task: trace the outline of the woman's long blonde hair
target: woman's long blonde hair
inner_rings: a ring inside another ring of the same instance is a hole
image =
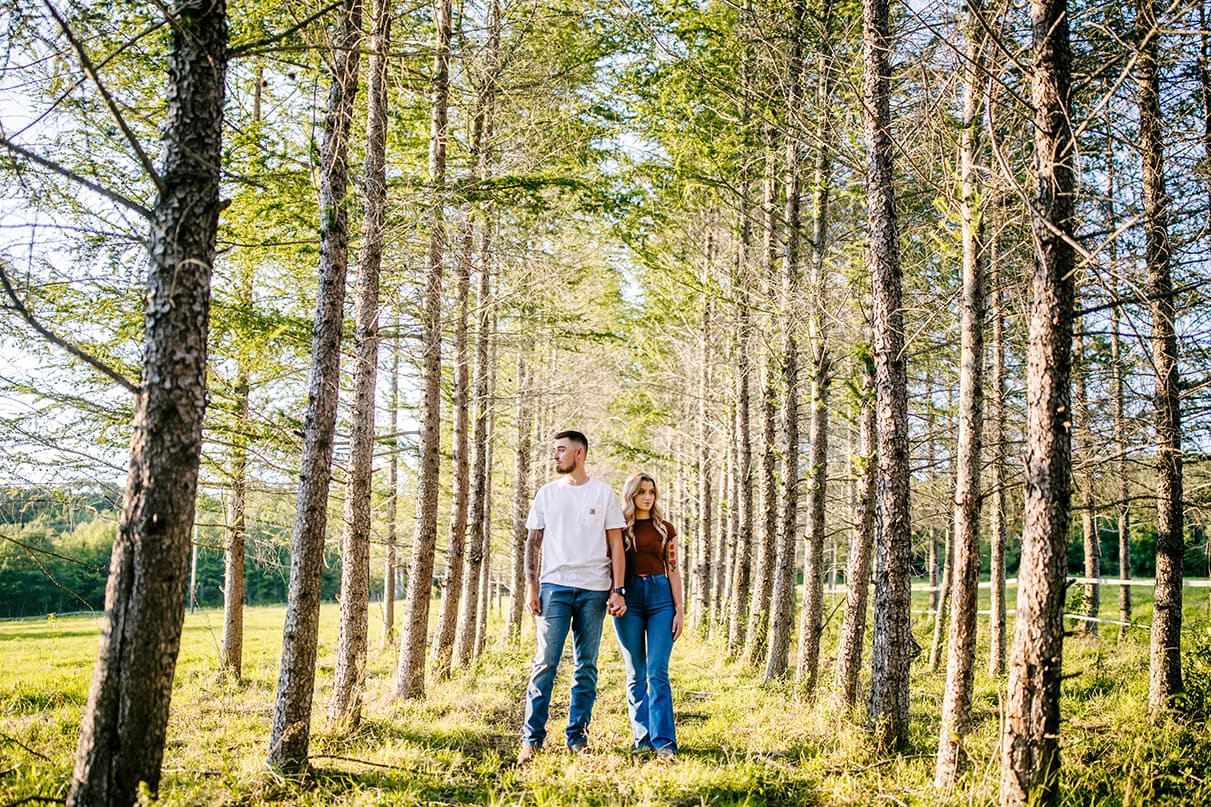
[[[661,538],[662,551],[667,552],[668,535],[663,512],[660,506],[660,501],[657,484],[653,476],[643,471],[639,471],[632,474],[625,482],[623,490],[623,512],[626,523],[624,530],[624,545],[627,550],[633,550],[635,546],[634,530],[635,516],[635,509],[634,498],[641,482],[646,481],[651,483],[655,497],[650,513],[653,524]]]

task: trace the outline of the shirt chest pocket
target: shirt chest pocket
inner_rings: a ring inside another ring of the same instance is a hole
[[[579,519],[579,523],[583,528],[595,530],[602,530],[604,527],[604,509],[600,506],[587,506],[580,509]]]

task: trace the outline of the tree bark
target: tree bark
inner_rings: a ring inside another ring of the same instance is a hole
[[[995,236],[988,242],[992,295],[992,342],[993,377],[992,425],[989,443],[992,449],[991,466],[992,509],[990,515],[990,608],[989,631],[990,650],[988,671],[991,676],[1002,676],[1005,672],[1006,642],[1006,587],[1005,554],[1007,539],[1006,512],[1006,404],[1004,316],[1004,301],[997,240]]]
[[[224,597],[223,628],[219,667],[220,675],[238,682],[242,676],[243,620],[245,590],[245,566],[248,456],[251,410],[250,354],[247,348],[241,348],[237,360],[237,376],[234,387],[236,406],[231,453],[231,501],[229,510],[224,565]],[[251,263],[246,261],[240,265],[240,304],[252,311],[254,276]],[[254,72],[253,115],[254,126],[261,123],[263,71],[259,62]]]
[[[980,89],[983,79],[983,35],[975,15],[982,13],[980,0],[970,0],[964,73],[964,112],[960,143],[960,205],[962,252],[962,292],[959,417],[954,513],[952,587],[952,615],[949,627],[947,668],[935,778],[938,788],[951,789],[963,760],[962,742],[969,730],[975,662],[980,568],[980,521],[982,509],[981,473],[983,456],[985,350],[984,335],[987,307],[987,258],[984,241],[982,198],[987,198],[985,184],[977,173],[980,151],[981,108]]]
[[[878,743],[900,749],[907,740],[909,693],[909,669],[913,644],[910,613],[911,590],[910,573],[911,545],[908,480],[907,384],[902,307],[902,282],[894,195],[889,101],[890,47],[887,0],[864,0],[863,73],[864,125],[867,154],[867,197],[872,296],[872,319],[878,435],[878,509],[881,531],[877,541],[872,664],[872,689],[868,713]]]
[[[1110,338],[1113,406],[1114,410],[1114,435],[1118,484],[1118,499],[1116,523],[1119,553],[1119,576],[1122,581],[1130,580],[1130,497],[1127,458],[1124,369],[1121,341],[1121,312],[1118,305],[1110,307]],[[1107,229],[1112,233],[1117,231],[1118,225],[1114,199],[1117,171],[1112,138],[1107,138],[1108,148],[1106,175],[1107,179]],[[1120,585],[1119,590],[1119,620],[1118,641],[1125,640],[1131,619],[1131,594],[1129,585]],[[1112,237],[1107,244],[1110,294],[1117,299],[1119,292],[1117,238]],[[1106,113],[1108,125],[1110,107],[1108,103]]]
[[[473,458],[474,480],[471,497],[471,531],[464,573],[462,599],[455,650],[455,664],[460,667],[467,666],[474,654],[478,617],[478,598],[481,571],[485,560],[489,533],[486,527],[489,436],[489,376],[491,371],[488,351],[491,327],[491,268],[485,254],[481,260],[478,294],[478,320],[476,334],[475,385],[474,393],[475,413]]]
[[[785,677],[789,666],[788,655],[795,594],[795,556],[798,516],[799,439],[798,406],[798,344],[795,326],[801,271],[800,240],[800,144],[794,136],[788,134],[785,138],[784,185],[786,189],[781,297],[780,301],[782,362],[781,366],[783,403],[781,428],[782,472],[781,516],[770,617],[769,648],[765,672],[767,682]],[[800,105],[800,85],[803,63],[804,0],[795,0],[792,4],[792,34],[788,65],[786,100],[788,110],[798,110]]]
[[[516,422],[517,432],[514,472],[513,522],[513,541],[511,561],[511,587],[510,611],[507,621],[507,635],[510,642],[515,643],[520,639],[520,633],[525,580],[524,551],[527,534],[525,523],[527,517],[530,497],[529,493],[532,423],[533,419],[526,348],[519,344],[516,369],[517,387]]]
[[[441,296],[445,228],[444,217],[450,57],[451,17],[451,0],[439,0],[436,7],[437,26],[431,91],[429,155],[430,204],[429,215],[430,235],[421,316],[421,397],[419,462],[416,493],[417,505],[413,549],[409,567],[404,613],[404,627],[396,672],[395,695],[399,698],[421,698],[425,692],[425,647],[429,628],[430,596],[436,538],[440,465]]]
[[[809,451],[807,525],[804,554],[804,600],[801,612],[795,679],[809,693],[813,693],[818,683],[821,632],[823,628],[823,564],[826,534],[825,512],[828,472],[829,408],[829,387],[831,380],[831,361],[828,342],[828,317],[825,309],[828,291],[825,258],[828,231],[831,178],[831,68],[829,50],[832,0],[824,0],[818,12],[823,45],[817,59],[816,150],[813,181],[812,282],[813,303],[809,314],[809,340],[811,355],[811,418],[809,422]]]
[[[1085,352],[1082,317],[1077,317],[1075,324],[1076,331],[1073,345],[1074,361],[1073,398],[1078,447],[1084,455],[1074,475],[1078,481],[1077,488],[1081,515],[1084,573],[1084,577],[1096,580],[1100,575],[1100,545],[1096,531],[1093,464],[1095,449],[1087,392],[1087,380],[1089,359]],[[1098,631],[1096,621],[1100,608],[1100,585],[1096,582],[1084,584],[1084,615],[1087,619],[1081,623],[1081,632],[1088,635],[1096,635]]]
[[[268,754],[269,765],[290,773],[306,770],[315,677],[322,568],[333,445],[339,390],[339,375],[348,246],[348,143],[358,79],[361,29],[361,5],[359,0],[347,0],[341,6],[331,57],[333,79],[328,98],[321,155],[320,207],[320,245],[316,315],[312,338],[312,362],[305,419],[304,443],[292,541],[291,571],[278,686]]]
[[[705,637],[710,631],[712,602],[713,524],[715,506],[712,487],[713,463],[711,440],[709,396],[711,388],[710,357],[713,309],[709,296],[704,296],[701,324],[702,333],[698,385],[698,462],[699,514],[697,539],[694,543],[694,607],[690,615],[691,623],[700,636]],[[709,268],[703,269],[703,283],[709,281]],[[711,259],[711,246],[708,238],[707,267]]]
[[[1054,804],[1058,795],[1061,662],[1071,490],[1070,397],[1071,344],[1074,313],[1074,138],[1070,121],[1071,56],[1066,0],[1031,0],[1033,47],[1032,99],[1035,112],[1034,142],[1037,183],[1031,214],[1035,248],[1027,358],[1027,433],[1022,550],[1013,645],[1011,653],[1003,735],[1000,798],[1001,805]]]
[[[383,626],[381,644],[384,649],[392,645],[396,638],[394,621],[396,593],[398,503],[398,470],[399,464],[398,433],[400,349],[399,345],[400,319],[397,314],[395,321],[395,341],[392,346],[389,403],[390,412],[388,421],[391,444],[388,472],[388,488],[385,506],[385,550],[383,592]]]
[[[779,511],[779,501],[777,471],[778,457],[777,357],[771,348],[765,351],[765,373],[761,407],[764,450],[761,468],[761,496],[763,523],[758,551],[746,638],[745,659],[753,667],[763,666],[767,648],[769,620],[777,554]],[[777,289],[781,285],[778,276],[777,201],[776,154],[773,131],[767,132],[766,173],[763,192],[765,305],[772,311],[776,309]]]
[[[354,297],[354,364],[350,413],[351,431],[342,536],[342,568],[338,638],[332,695],[329,705],[329,721],[352,728],[360,722],[368,647],[368,604],[370,580],[371,511],[376,415],[376,392],[379,352],[379,297],[387,187],[386,177],[387,85],[386,78],[391,12],[387,0],[374,0],[371,47],[368,74],[365,173],[361,256]]]
[[[859,448],[850,461],[857,490],[846,570],[846,606],[839,640],[835,678],[839,701],[846,707],[854,707],[856,698],[867,612],[872,547],[875,539],[876,463],[876,433],[874,371],[872,357],[868,353],[862,357],[862,374],[859,422]]]
[[[1144,205],[1145,254],[1152,323],[1151,345],[1155,379],[1157,482],[1157,533],[1155,590],[1151,634],[1149,708],[1153,715],[1169,708],[1171,698],[1183,689],[1181,659],[1182,591],[1184,544],[1183,481],[1178,353],[1175,325],[1176,311],[1170,267],[1170,254],[1157,54],[1159,34],[1154,0],[1137,0],[1137,76]]]
[[[928,668],[931,673],[936,672],[940,662],[943,647],[944,625],[946,625],[949,612],[953,575],[953,534],[945,530],[941,546],[942,570],[939,575],[938,598],[934,619],[933,630],[928,659]]]
[[[68,805],[123,805],[135,803],[142,782],[154,793],[158,788],[176,660],[180,649],[206,395],[207,340],[211,277],[220,204],[219,189],[227,33],[225,2],[185,4],[172,27],[167,63],[169,79],[161,168],[162,189],[151,212],[142,378],[135,402],[130,464],[118,534],[111,556],[102,633],[76,754]]]

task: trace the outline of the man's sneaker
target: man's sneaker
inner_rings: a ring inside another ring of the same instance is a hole
[[[671,763],[677,760],[677,751],[671,746],[663,746],[656,749],[656,760],[663,763]]]
[[[569,744],[568,748],[573,754],[580,755],[586,753],[588,750],[587,741],[580,739],[582,740],[575,741]]]
[[[517,763],[519,767],[526,767],[533,762],[535,756],[538,750],[537,746],[526,743],[522,743],[517,759]]]

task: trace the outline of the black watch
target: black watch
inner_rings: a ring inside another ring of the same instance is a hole
[[[625,597],[626,591],[625,587],[617,587],[612,589],[612,593],[620,595]]]

